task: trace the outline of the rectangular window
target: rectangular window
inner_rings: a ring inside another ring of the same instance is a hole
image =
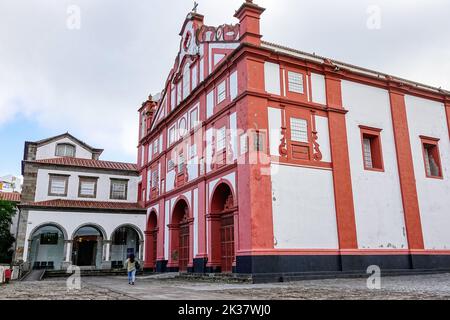
[[[191,154],[189,154],[191,159],[197,156],[197,145],[196,144],[192,145],[189,149],[189,153]]]
[[[240,155],[246,154],[248,151],[248,139],[246,134],[244,134],[240,136]]]
[[[196,88],[198,84],[197,79],[198,81],[197,72],[198,69],[196,65],[192,68],[192,89]]]
[[[42,233],[40,237],[40,245],[57,245],[58,243],[58,237],[59,239],[58,233]]]
[[[364,166],[365,170],[378,171],[384,171],[384,167],[382,155],[381,140],[381,129],[372,128],[363,126],[360,126],[361,132],[362,146],[363,158]]]
[[[59,157],[75,157],[75,146],[74,146],[70,144],[66,144],[62,143],[64,144],[58,144],[56,147],[56,156]]]
[[[180,174],[184,173],[185,165],[185,159],[183,154],[180,154],[178,158],[178,174]]]
[[[264,141],[264,136],[265,136],[263,132],[254,132],[253,136],[254,150],[254,151],[259,152],[264,152],[265,148],[264,147],[265,142]]]
[[[177,106],[181,103],[182,99],[182,85],[180,81],[177,85]]]
[[[159,139],[157,140],[155,140],[153,144],[153,154],[155,155],[159,153]]]
[[[238,93],[238,87],[237,70],[230,75],[230,99],[233,100],[237,97]]]
[[[226,141],[226,127],[223,127],[217,130],[217,151],[221,151],[221,150],[225,149]]]
[[[307,121],[303,119],[297,118],[292,118],[290,119],[291,129],[291,140],[295,142],[309,143],[308,134],[308,128]]]
[[[198,123],[199,120],[198,115],[198,108],[194,108],[190,113],[190,129],[192,129],[196,127]]]
[[[157,169],[156,170],[152,172],[151,182],[151,186],[153,190],[154,189],[158,187],[159,177],[159,173]]]
[[[67,192],[69,176],[59,175],[50,175],[49,184],[49,196],[56,196],[65,197],[67,196]]]
[[[226,98],[226,81],[222,81],[224,82],[220,83],[217,89],[217,103],[219,104],[225,100]]]
[[[304,93],[304,91],[303,74],[290,71],[288,71],[288,90],[291,92],[302,94]]]
[[[183,77],[183,100],[187,98],[189,96],[190,92],[191,79],[190,78],[190,66],[187,64],[185,67]]]
[[[174,125],[173,127],[169,129],[169,146],[173,144],[176,140],[176,129]]]
[[[169,172],[173,170],[175,166],[174,161],[172,160],[168,160],[167,167],[167,172]]]
[[[176,89],[174,85],[172,85],[171,98],[171,110],[174,110],[176,105]]]
[[[81,198],[94,198],[96,197],[97,189],[97,184],[98,178],[94,177],[80,177],[79,180],[79,189],[78,196]]]
[[[127,198],[128,180],[111,179],[110,199],[119,200],[126,200]]]
[[[425,166],[425,173],[428,178],[437,178],[442,179],[443,177],[439,148],[438,143],[439,143],[439,139],[421,136],[422,147]]]

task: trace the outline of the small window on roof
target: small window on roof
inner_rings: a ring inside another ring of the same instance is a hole
[[[64,143],[60,143],[62,144],[57,144],[56,149],[56,156],[61,157],[75,157],[75,146],[70,144]]]

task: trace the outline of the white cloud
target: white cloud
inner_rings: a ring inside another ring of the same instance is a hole
[[[183,0],[163,1],[75,0],[71,1],[33,0],[23,1],[3,0],[0,6],[0,126],[11,120],[18,112],[34,119],[43,127],[62,132],[69,131],[91,144],[132,158],[136,155],[137,135],[137,109],[149,93],[155,93],[161,89],[175,57],[179,43],[178,33],[185,16],[192,6],[192,2]],[[450,2],[441,0],[357,1],[341,1],[255,0],[267,9],[262,18],[262,30],[265,39],[388,73],[437,86],[450,87],[450,72],[448,32],[450,25],[446,12],[450,12]],[[212,25],[234,22],[233,14],[243,1],[201,0],[199,10],[205,17],[205,23]],[[374,4],[382,9],[381,29],[377,31],[366,29],[367,7]],[[73,4],[81,8],[81,29],[72,31],[66,28],[67,7]]]

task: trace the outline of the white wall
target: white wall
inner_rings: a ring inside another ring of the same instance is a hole
[[[265,62],[264,66],[265,82],[265,91],[271,94],[280,95],[281,86],[280,79],[280,66],[277,64],[272,63],[268,62]]]
[[[330,142],[329,129],[328,118],[326,117],[316,116],[316,127],[318,138],[317,143],[321,146],[319,147],[323,157],[322,160],[324,162],[331,162],[332,158],[331,157],[331,149]]]
[[[73,171],[57,170],[39,169],[38,172],[35,199],[35,201],[42,201],[60,199],[62,196],[51,197],[53,196],[48,196],[49,178],[49,174],[53,174],[70,175],[68,185],[67,197],[63,199],[76,200],[104,201],[119,202],[125,202],[122,200],[114,200],[110,199],[110,178],[123,179],[129,179],[128,185],[127,202],[137,202],[137,188],[139,177],[135,176],[126,176],[106,174],[81,172]],[[78,198],[79,180],[79,176],[91,177],[98,177],[97,188],[97,198]]]
[[[58,158],[54,155],[56,154],[56,145],[60,143],[67,143],[75,145],[76,151],[75,157],[78,158],[88,159],[92,159],[92,153],[88,150],[81,146],[71,139],[67,138],[63,138],[45,145],[41,146],[37,148],[36,156],[36,160]]]
[[[408,248],[404,219],[404,215],[396,156],[396,150],[391,116],[389,96],[388,91],[351,82],[342,81],[343,106],[349,110],[346,118],[350,163],[356,220],[358,244],[360,249],[397,249]],[[385,172],[365,171],[363,161],[360,125],[382,129],[381,140]]]
[[[315,169],[271,164],[272,170],[273,216],[275,243],[275,249],[338,249],[338,240],[332,171],[328,170]]]
[[[31,210],[29,212],[24,251],[26,256],[28,249],[28,240],[32,231],[37,227],[50,223],[56,223],[64,228],[69,238],[71,238],[75,231],[81,226],[85,224],[95,224],[101,226],[106,233],[107,240],[110,240],[112,234],[115,230],[117,228],[124,225],[131,225],[137,228],[143,233],[146,227],[146,214],[120,214],[80,212],[48,211],[35,211]]]
[[[444,105],[440,103],[410,96],[405,96],[406,107],[414,167],[423,232],[426,249],[450,249],[450,145]],[[436,138],[440,138],[439,147],[444,180],[428,178],[426,177],[420,135]]]
[[[313,102],[325,105],[327,103],[326,96],[325,82],[325,78],[323,75],[311,73],[311,82],[312,100]]]

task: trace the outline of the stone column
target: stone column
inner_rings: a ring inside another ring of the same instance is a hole
[[[64,260],[61,267],[62,267],[63,270],[67,270],[70,265],[72,265],[72,254],[73,240],[65,240],[64,242],[65,246],[64,251]]]
[[[144,240],[139,240],[139,255],[138,260],[140,261],[144,261],[145,242]]]
[[[102,269],[111,269],[110,253],[111,249],[111,240],[103,240],[103,249],[104,251],[102,263]]]

